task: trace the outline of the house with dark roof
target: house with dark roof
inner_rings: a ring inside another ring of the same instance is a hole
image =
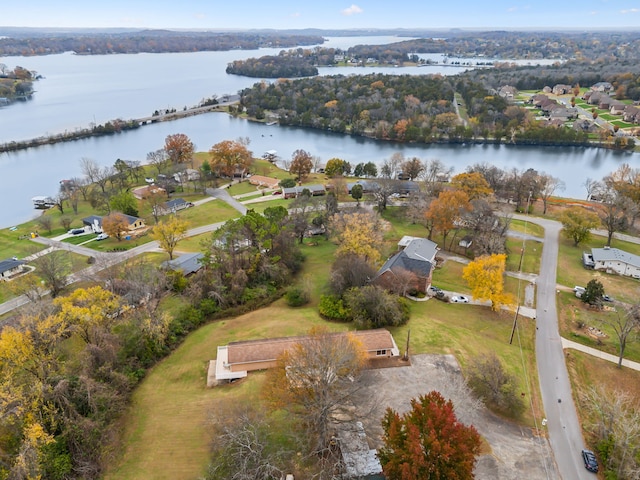
[[[605,247],[601,248],[592,248],[591,255],[594,263],[593,268],[596,270],[603,270],[609,273],[615,273],[621,275],[640,279],[640,256],[626,252],[616,248]]]
[[[181,198],[176,198],[167,201],[162,204],[155,207],[153,207],[157,209],[157,215],[164,215],[176,212],[187,208],[193,205]]]
[[[103,217],[95,215],[91,215],[82,219],[83,224],[90,227],[94,233],[103,233],[102,224]],[[128,230],[131,231],[142,228],[146,226],[144,220],[138,217],[133,216],[117,212],[113,212],[124,216],[128,223]]]
[[[5,280],[9,279],[14,276],[22,273],[25,262],[15,258],[11,258],[0,261],[0,280]]]
[[[295,198],[302,194],[305,189],[309,191],[312,196],[319,196],[327,194],[324,185],[318,184],[308,185],[298,186],[287,188],[282,188],[283,198],[287,199],[291,198]]]
[[[388,290],[397,291],[399,286],[406,281],[406,275],[410,274],[409,288],[425,294],[431,283],[433,269],[435,265],[435,257],[438,250],[437,244],[428,239],[408,236],[404,236],[398,244],[399,251],[387,260],[377,273],[373,282]]]
[[[98,234],[103,232],[102,227],[102,216],[92,215],[82,219],[83,224],[91,228],[92,232]]]
[[[207,383],[207,387],[215,386],[222,382],[235,380],[246,377],[249,371],[263,370],[277,366],[278,360],[282,354],[293,349],[295,345],[305,341],[308,336],[299,336],[295,337],[285,337],[232,342],[225,346],[218,346],[216,360],[210,360]],[[376,360],[399,357],[400,352],[390,332],[385,329],[374,329],[350,332],[339,332],[331,335],[351,335],[361,343],[369,362],[369,366],[376,367]]]
[[[161,267],[167,270],[178,271],[182,273],[185,276],[189,275],[196,272],[202,268],[202,263],[199,261],[205,256],[201,253],[187,253],[179,256],[179,257],[166,261],[161,264]]]

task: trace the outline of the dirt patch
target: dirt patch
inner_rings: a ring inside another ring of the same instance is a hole
[[[380,423],[386,407],[390,407],[401,413],[409,409],[411,399],[434,390],[439,390],[446,397],[453,399],[460,420],[474,425],[478,430],[490,447],[490,452],[480,456],[475,471],[475,478],[479,480],[502,480],[512,479],[547,480],[551,478],[559,478],[550,447],[546,438],[534,435],[531,429],[525,428],[495,416],[484,407],[474,408],[472,401],[459,408],[453,394],[447,394],[446,389],[451,387],[453,377],[461,378],[459,365],[452,355],[412,355],[410,366],[365,371],[362,399],[375,398],[375,403],[363,421],[372,449],[381,447],[382,429]]]

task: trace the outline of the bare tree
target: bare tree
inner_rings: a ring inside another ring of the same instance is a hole
[[[314,452],[324,452],[328,447],[333,424],[353,416],[352,410],[349,406],[361,385],[359,379],[366,358],[361,343],[349,334],[337,334],[318,329],[299,342],[294,348],[284,354],[279,361],[279,367],[268,371],[271,377],[267,383],[267,395],[275,405],[288,408],[300,416],[315,443]]]
[[[211,460],[205,480],[214,480],[222,478],[233,480],[247,480],[251,479],[270,480],[279,480],[283,478],[285,472],[280,469],[285,462],[283,456],[290,453],[274,448],[275,442],[271,437],[271,430],[262,412],[246,409],[232,412],[217,411],[212,416],[212,451]]]
[[[607,246],[610,246],[615,232],[622,231],[629,227],[630,219],[634,217],[637,207],[632,200],[626,197],[619,195],[616,191],[606,186],[599,194],[603,208],[598,211],[601,222],[607,231]]]
[[[603,187],[602,183],[596,180],[590,179],[592,178],[587,178],[583,184],[586,189],[587,193],[586,200],[592,200]]]
[[[543,173],[539,176],[540,187],[540,195],[543,202],[543,216],[547,211],[548,202],[551,196],[558,190],[563,191],[566,187],[565,183],[561,180],[549,174]]]
[[[618,390],[614,391],[606,390],[603,386],[591,388],[580,395],[589,413],[588,417],[591,421],[584,427],[594,435],[598,443],[607,446],[603,460],[607,470],[615,473],[615,478],[637,478],[640,471],[640,465],[637,459],[637,453],[640,449],[640,410],[635,400],[626,393]]]
[[[56,297],[60,294],[67,283],[67,277],[71,269],[71,264],[68,252],[56,250],[45,255],[41,255],[34,259],[31,263],[36,269],[35,274],[39,276],[50,291],[52,297]]]
[[[622,315],[616,311],[614,316],[600,316],[599,321],[604,324],[610,326],[616,334],[619,344],[619,354],[618,367],[621,367],[625,349],[628,341],[630,341],[632,334],[640,330],[640,304],[636,304],[631,307]]]
[[[53,224],[52,217],[48,215],[44,214],[37,218],[37,220],[38,224],[49,233],[51,233]]]
[[[165,149],[159,149],[148,153],[146,157],[148,163],[153,166],[156,170],[158,175],[166,173],[168,168],[171,163],[168,153]]]

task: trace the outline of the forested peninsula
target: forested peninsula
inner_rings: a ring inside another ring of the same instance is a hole
[[[241,92],[241,103],[249,115],[264,119],[267,112],[276,117],[281,125],[294,125],[395,141],[429,143],[439,142],[456,143],[478,141],[499,143],[505,141],[516,144],[566,145],[588,145],[589,139],[586,133],[570,129],[543,126],[533,121],[531,113],[522,107],[509,104],[506,99],[498,95],[491,95],[483,85],[463,78],[451,77],[369,74],[354,76],[332,76],[301,79],[291,81],[283,80],[270,84],[259,83]],[[467,114],[461,122],[454,100],[457,96],[464,105]]]

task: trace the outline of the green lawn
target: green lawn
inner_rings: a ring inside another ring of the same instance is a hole
[[[509,254],[507,258],[507,271],[518,272],[522,267],[522,272],[539,274],[543,243],[531,240],[524,241],[524,255],[522,255],[523,243],[522,239],[507,238],[507,247]],[[522,257],[522,264],[520,264]]]
[[[544,228],[541,226],[531,222],[526,222],[523,220],[516,219],[512,219],[510,223],[510,230],[531,235],[542,238],[544,238]]]
[[[252,373],[247,380],[237,384],[209,389],[205,388],[208,360],[215,358],[216,347],[237,340],[302,334],[314,325],[324,325],[333,330],[347,330],[351,325],[322,321],[317,312],[317,301],[326,288],[335,245],[321,237],[306,239],[302,249],[306,259],[303,270],[295,282],[312,282],[312,303],[297,309],[287,307],[283,299],[267,307],[248,314],[211,323],[192,333],[176,351],[152,370],[135,392],[130,409],[121,422],[123,430],[122,443],[113,449],[119,452],[110,467],[105,479],[160,479],[195,478],[203,474],[208,458],[206,417],[226,404],[258,400],[264,374]],[[485,307],[447,304],[433,300],[411,303],[412,316],[408,325],[391,330],[399,345],[403,345],[409,329],[411,329],[411,352],[416,353],[453,353],[464,367],[474,355],[495,352],[511,372],[520,379],[522,392],[530,392],[525,378],[529,378],[537,402],[537,383],[533,345],[534,327],[532,321],[519,321],[519,339],[522,343],[526,373],[518,346],[508,344],[513,318],[509,313],[494,313]],[[443,288],[467,293],[468,289],[461,279],[462,264],[451,261],[434,273],[434,284]],[[398,211],[390,210],[383,215],[391,221],[396,243],[403,234],[424,233],[424,228],[398,220]],[[182,301],[172,296],[165,304],[169,312],[178,308]],[[516,284],[509,279],[507,289],[512,290]],[[532,424],[527,412],[523,423]],[[395,243],[388,237],[388,244]]]

